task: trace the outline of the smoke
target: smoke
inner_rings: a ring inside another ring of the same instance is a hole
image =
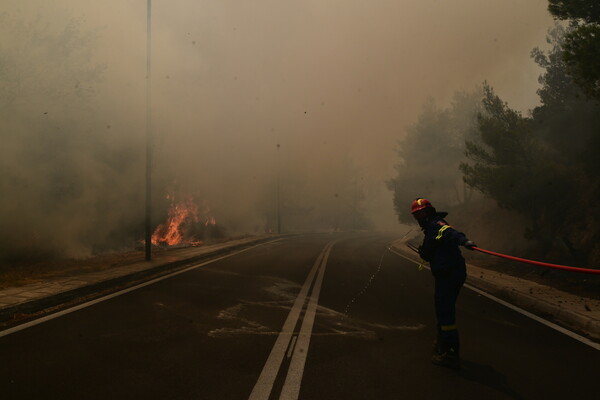
[[[543,43],[551,18],[546,11],[546,1],[376,1],[213,1],[153,1],[152,30],[152,130],[154,137],[154,218],[156,225],[166,217],[166,192],[169,187],[205,199],[217,220],[230,234],[255,233],[275,228],[278,186],[283,230],[363,229],[393,229],[396,225],[391,195],[384,182],[394,174],[397,141],[415,120],[425,99],[431,95],[444,105],[456,90],[469,89],[487,79],[512,106],[524,110],[535,106],[538,70],[529,58],[530,49]],[[79,1],[4,0],[0,28],[0,85],[4,99],[1,107],[2,167],[0,210],[2,254],[18,256],[35,250],[81,256],[108,248],[131,246],[140,236],[143,225],[146,76],[146,1]]]

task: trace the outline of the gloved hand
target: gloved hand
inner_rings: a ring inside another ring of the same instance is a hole
[[[468,240],[462,245],[465,247],[470,250],[474,250],[473,248],[478,246],[472,241]]]

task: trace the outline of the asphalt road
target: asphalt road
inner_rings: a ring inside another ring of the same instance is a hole
[[[435,332],[430,273],[386,250],[386,244],[396,238],[377,235],[316,235],[295,237],[263,245],[0,338],[0,399],[277,399],[282,398],[329,399],[600,399],[600,352],[465,288],[458,302],[458,322],[461,335],[463,367],[459,372],[430,364],[431,347]],[[365,287],[378,268],[376,277]]]

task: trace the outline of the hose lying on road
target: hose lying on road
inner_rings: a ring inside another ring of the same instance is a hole
[[[583,273],[600,275],[600,269],[583,268],[560,265],[531,260],[512,256],[494,252],[484,249],[477,247],[473,247],[473,250],[503,258],[511,260],[538,266],[569,271]],[[415,246],[410,243],[406,243],[409,248],[419,254],[419,249]]]

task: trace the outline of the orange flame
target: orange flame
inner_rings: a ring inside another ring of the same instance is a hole
[[[205,203],[202,212],[203,218],[200,217],[200,213],[198,207],[193,198],[189,197],[182,201],[176,202],[174,196],[169,194],[166,199],[171,200],[171,206],[168,212],[168,217],[166,221],[158,226],[154,232],[151,239],[152,244],[157,245],[176,245],[184,243],[194,245],[201,245],[203,241],[199,241],[192,237],[186,237],[187,232],[196,224],[202,223],[206,226],[212,225],[216,225],[216,220],[211,214],[209,207]]]

